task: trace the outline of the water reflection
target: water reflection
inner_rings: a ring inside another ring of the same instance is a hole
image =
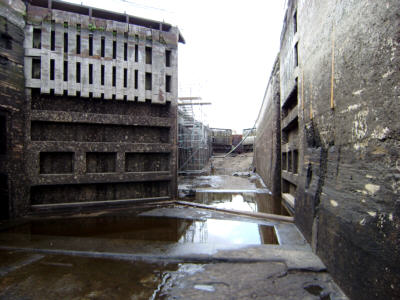
[[[217,202],[214,202],[212,205],[218,208],[231,209],[241,210],[246,211],[257,211],[257,204],[254,200],[249,197],[244,198],[244,196],[239,194],[232,194],[230,200],[231,201],[225,201],[220,198],[221,200]]]
[[[276,214],[280,214],[284,213],[281,203],[281,199],[278,197],[274,197],[267,193],[256,193],[246,192],[242,193],[206,192],[196,192],[196,202],[210,205],[217,208],[266,213]],[[227,222],[234,222],[225,225],[218,224],[216,231],[223,232],[225,227],[229,231],[225,234],[221,235],[225,237],[228,236],[235,243],[242,243],[278,244],[278,242],[273,227],[246,223],[245,226],[242,222],[226,221]],[[254,230],[256,226],[258,230]]]
[[[59,255],[50,255],[30,264],[21,266],[6,274],[2,274],[1,289],[1,299],[156,299],[163,287],[168,287],[167,278],[180,279],[202,270],[202,265],[153,263],[137,261],[127,261]],[[0,257],[18,260],[19,252],[0,251]],[[0,267],[7,270],[9,265],[1,260]]]
[[[220,208],[238,210],[247,211],[268,213],[277,214],[282,214],[282,210],[281,199],[277,197],[274,197],[267,193],[254,193],[250,192],[242,193],[235,193],[213,192],[196,192],[196,202],[205,204]]]
[[[254,223],[226,220],[209,219],[203,222],[195,221],[193,222],[179,241],[181,243],[201,243],[224,244],[277,244],[274,229],[272,226],[259,225]]]
[[[150,246],[159,243],[171,245],[176,244],[218,244],[222,245],[237,244],[278,244],[273,226],[269,226],[255,222],[248,222],[226,218],[199,217],[189,218],[188,212],[182,211],[178,215],[175,208],[163,207],[157,216],[139,216],[130,212],[88,217],[68,217],[51,219],[40,219],[34,220],[0,233],[0,244],[16,244],[20,242],[26,245],[33,241],[39,241],[43,243],[50,239],[67,240],[62,237],[75,238],[87,238],[104,239],[106,243],[116,241],[128,240],[130,245],[135,248],[145,244]],[[280,199],[275,199],[268,193],[245,192],[239,193],[220,192],[196,192],[196,202],[207,204],[219,208],[255,212],[260,212],[280,214],[281,210]],[[69,247],[67,242],[63,241],[65,245]]]
[[[273,226],[259,225],[260,224],[238,221],[210,219],[195,220],[179,218],[130,216],[106,216],[86,218],[71,218],[40,220],[33,220],[23,225],[18,226],[4,232],[0,233],[0,243],[4,244],[15,243],[21,240],[27,242],[45,240],[53,237],[99,238],[110,241],[117,240],[125,240],[150,243],[154,242],[175,243],[245,244],[263,244],[276,243]],[[248,203],[242,202],[243,198],[238,196],[234,202],[248,207]]]

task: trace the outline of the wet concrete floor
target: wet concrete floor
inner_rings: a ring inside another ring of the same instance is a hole
[[[0,299],[231,299],[346,299],[330,277],[321,261],[314,254],[294,224],[230,214],[216,210],[169,204],[65,216],[31,217],[14,224],[3,224],[0,234]],[[255,174],[241,174],[242,176],[219,175],[182,178],[180,182],[180,194],[188,197],[184,199],[214,207],[252,212],[261,212],[279,214],[285,213],[278,200],[271,197],[269,192]]]
[[[340,294],[326,273],[316,272],[303,273],[296,271],[288,271],[284,263],[278,262],[248,263],[171,263],[132,261],[124,261],[112,259],[92,258],[64,255],[44,255],[13,251],[0,251],[2,265],[6,263],[13,266],[13,269],[0,268],[0,299],[257,299],[336,299],[340,299]]]

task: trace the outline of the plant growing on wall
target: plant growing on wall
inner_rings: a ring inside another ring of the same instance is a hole
[[[101,31],[105,31],[105,27],[101,26],[97,27],[96,26],[95,24],[89,23],[88,26],[89,31],[93,32],[93,31],[97,30]]]
[[[88,24],[88,29],[93,32],[94,31],[97,29],[95,25],[91,23]]]

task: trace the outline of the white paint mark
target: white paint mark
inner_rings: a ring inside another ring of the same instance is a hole
[[[365,188],[368,192],[370,195],[374,195],[376,192],[380,190],[380,186],[379,185],[371,184],[367,184],[366,183]]]
[[[368,212],[369,215],[373,217],[377,216],[376,215],[376,212],[373,212],[372,211]]]
[[[383,128],[379,126],[373,131],[373,133],[371,135],[372,138],[376,138],[380,140],[382,140],[386,138],[390,132],[390,129],[387,127]]]
[[[378,136],[378,139],[382,139],[381,140],[385,138],[389,135],[390,131],[391,130],[387,127],[383,128],[383,129]]]
[[[382,75],[382,78],[386,78],[394,73],[394,71],[392,70]]]
[[[353,104],[355,105],[351,105],[347,107],[348,108],[343,110],[339,113],[345,113],[350,112],[359,108],[360,106],[361,108],[361,104]]]
[[[362,90],[358,90],[354,92],[353,91],[353,95],[361,95],[361,93],[362,93],[364,89],[360,89]]]
[[[200,290],[210,292],[214,292],[215,290],[215,288],[213,286],[209,285],[195,285],[194,288]]]
[[[366,203],[366,200],[364,199],[361,200],[362,203]]]
[[[331,199],[330,202],[333,207],[337,207],[338,205],[337,201]]]
[[[361,225],[365,225],[366,221],[364,217],[359,223]]]
[[[389,220],[392,221],[393,221],[393,215],[391,212],[389,215]]]
[[[367,178],[371,179],[376,178],[374,176],[367,174],[366,177]]]
[[[360,105],[362,104],[353,104],[355,105],[351,105],[348,107],[348,111],[352,111],[357,109],[362,106]]]

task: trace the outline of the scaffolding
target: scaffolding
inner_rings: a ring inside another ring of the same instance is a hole
[[[199,173],[204,167],[207,164],[212,153],[210,129],[206,123],[206,115],[203,109],[204,106],[212,103],[202,102],[202,99],[198,97],[184,97],[178,99],[178,138],[179,158],[178,167],[179,173]]]

